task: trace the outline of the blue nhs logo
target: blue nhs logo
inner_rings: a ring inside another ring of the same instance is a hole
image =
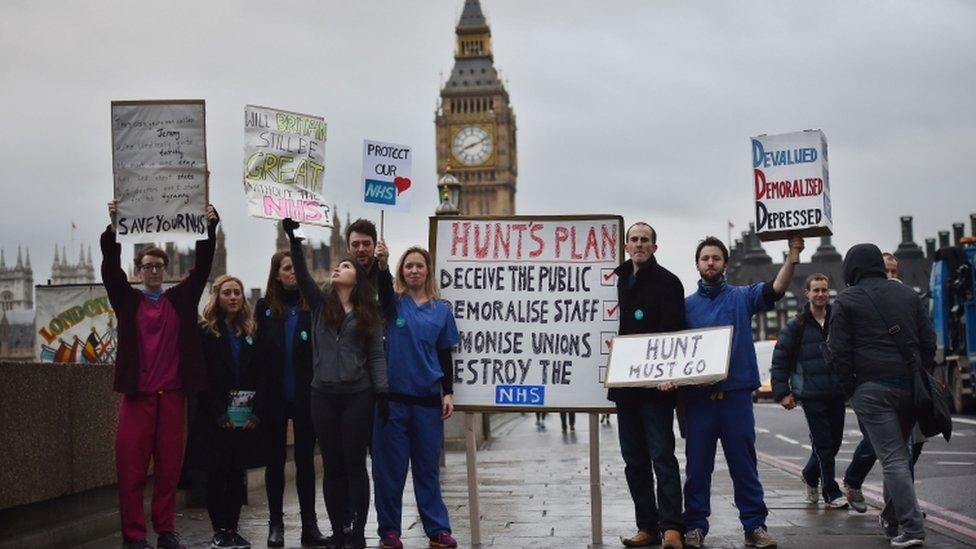
[[[545,386],[541,385],[500,385],[495,387],[495,404],[500,405],[544,405],[545,401]]]

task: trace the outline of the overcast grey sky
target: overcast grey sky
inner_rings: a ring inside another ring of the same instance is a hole
[[[688,290],[695,281],[692,249],[705,233],[725,237],[727,219],[743,230],[753,215],[749,136],[820,127],[828,137],[836,246],[843,252],[854,242],[873,241],[886,249],[898,245],[900,214],[914,215],[917,243],[976,211],[973,180],[976,164],[976,3],[961,1],[859,1],[757,2],[482,0],[492,30],[496,65],[507,81],[518,123],[518,214],[612,213],[652,222],[660,236],[659,260],[678,274]],[[90,243],[98,262],[97,237],[107,221],[105,205],[112,195],[109,104],[112,99],[205,98],[212,199],[224,218],[230,269],[250,286],[263,286],[275,236],[271,222],[247,217],[241,182],[244,104],[256,104],[322,115],[328,120],[326,195],[339,205],[340,218],[377,215],[358,203],[363,138],[410,144],[415,152],[413,179],[418,191],[410,215],[387,215],[387,239],[395,256],[410,243],[426,243],[426,219],[436,206],[433,119],[441,79],[453,66],[454,28],[463,0],[262,1],[220,0],[174,2],[5,0],[0,6],[0,140],[3,201],[0,240],[10,266],[18,244],[30,247],[36,283],[48,278],[55,244],[68,243],[71,221],[78,225],[74,241]],[[328,229],[309,229],[313,238],[326,239]],[[766,246],[776,258],[783,246]],[[810,238],[806,260],[818,243]]]

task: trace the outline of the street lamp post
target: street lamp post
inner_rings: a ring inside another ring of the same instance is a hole
[[[456,216],[460,214],[460,191],[461,185],[457,178],[448,171],[438,180],[438,189],[440,202],[434,213],[439,216]]]

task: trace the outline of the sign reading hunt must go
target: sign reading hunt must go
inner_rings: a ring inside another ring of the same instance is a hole
[[[821,130],[809,130],[784,134],[752,137],[753,183],[756,217],[756,233],[762,241],[785,239],[794,234],[802,236],[826,236],[832,234],[832,219],[826,138]]]
[[[163,101],[113,101],[111,105],[114,193],[118,211],[116,233],[120,243],[136,243],[164,241],[194,241],[206,237],[205,211],[208,200],[205,125],[205,106],[203,100],[169,100]]]
[[[603,386],[611,342],[619,327],[615,270],[623,254],[623,219],[615,215],[593,215],[589,216],[519,216],[492,218],[432,217],[430,223],[430,247],[434,254],[435,274],[442,298],[451,306],[460,334],[460,342],[454,350],[454,400],[459,410],[520,409],[594,410],[612,409]]]
[[[722,326],[674,332],[620,336],[614,339],[609,364],[609,370],[606,382],[606,387],[655,387],[664,382],[672,382],[678,385],[705,385],[724,380],[728,373],[733,326]]]

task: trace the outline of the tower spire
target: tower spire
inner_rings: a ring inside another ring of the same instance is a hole
[[[4,251],[1,247],[0,250],[0,270],[5,270],[6,268],[5,262]]]
[[[30,270],[31,270],[31,265],[30,252],[29,248],[26,248],[26,254],[25,269]]]
[[[23,268],[22,255],[21,247],[22,246],[18,245],[18,250],[16,267],[18,270]]]

